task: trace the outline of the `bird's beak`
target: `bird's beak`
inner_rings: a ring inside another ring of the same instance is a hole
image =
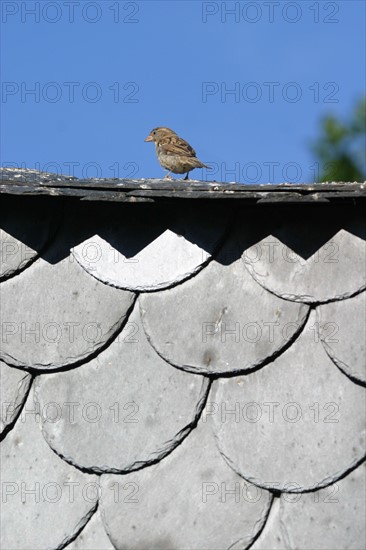
[[[143,141],[148,142],[154,141],[153,140],[153,139],[151,135],[149,134],[145,140]]]

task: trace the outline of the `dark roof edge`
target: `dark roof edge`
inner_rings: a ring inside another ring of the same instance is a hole
[[[195,199],[248,200],[255,203],[272,202],[337,202],[344,199],[366,199],[366,183],[349,182],[341,183],[336,182],[307,184],[294,184],[290,183],[249,185],[241,183],[207,182],[194,180],[134,179],[101,179],[96,178],[84,179],[42,172],[30,169],[2,168],[0,172],[0,193],[12,195],[48,195],[54,197],[72,197],[83,200],[115,201],[128,202],[157,202],[161,200]]]

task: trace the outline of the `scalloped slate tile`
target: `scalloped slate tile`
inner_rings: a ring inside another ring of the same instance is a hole
[[[288,300],[300,302],[325,302],[330,300],[346,298],[364,289],[366,284],[365,251],[365,240],[345,230],[341,229],[306,260],[275,236],[269,235],[244,251],[242,258],[245,266],[256,281],[268,290],[279,296]],[[311,241],[308,235],[307,240]]]
[[[245,376],[221,379],[214,383],[210,396],[212,415],[219,447],[229,464],[247,480],[265,488],[294,492],[323,487],[336,481],[341,475],[360,461],[365,453],[365,389],[353,383],[337,369],[324,350],[316,331],[316,315],[313,311],[303,332],[295,343],[270,365],[256,372]]]
[[[88,357],[101,347],[116,333],[123,323],[134,300],[134,294],[107,286],[92,278],[70,257],[53,264],[41,258],[29,268],[17,276],[1,283],[1,308],[0,315],[2,330],[1,358],[10,365],[38,369],[51,369],[71,365]]]
[[[96,476],[84,474],[69,465],[54,454],[43,439],[40,428],[39,417],[35,412],[32,388],[29,397],[15,426],[1,445],[1,464],[2,468],[1,481],[2,497],[1,548],[6,549],[32,550],[43,548],[55,548],[67,543],[82,528],[94,511],[99,493],[99,484]]]
[[[9,429],[15,421],[26,398],[32,381],[32,376],[29,374],[17,369],[10,367],[1,361],[0,362],[0,434]]]
[[[105,531],[100,514],[100,510],[97,510],[92,517],[83,530],[73,542],[66,546],[66,550],[114,550],[114,547],[111,543]]]
[[[111,213],[107,222],[94,227],[93,236],[73,248],[72,252],[79,263],[87,272],[103,282],[116,287],[137,291],[148,291],[166,288],[191,276],[200,270],[218,247],[223,238],[227,223],[227,219],[217,217],[215,210],[207,209],[203,213],[201,208],[191,206],[190,211],[174,215],[171,209],[160,208],[158,214],[145,206],[141,211],[135,209],[131,216],[128,210],[121,214],[121,210]]]
[[[0,225],[0,280],[8,277],[23,269],[37,257],[53,233],[55,224],[55,211],[50,212],[49,204],[47,208],[42,201],[36,203],[32,202],[32,207],[21,198],[14,199],[14,197],[2,197],[3,204]],[[21,215],[21,223],[18,222]]]
[[[9,276],[22,269],[34,259],[37,255],[37,251],[25,245],[22,241],[15,238],[8,233],[1,229],[0,230],[0,279],[9,277]]]
[[[317,309],[319,320],[319,325],[320,337],[326,351],[335,364],[344,372],[351,377],[362,382],[366,382],[366,345],[365,341],[366,329],[366,322],[365,318],[366,308],[366,293],[362,293],[352,298],[338,302],[333,302],[322,306]]]
[[[294,303],[280,299],[259,286],[248,273],[239,259],[226,267],[214,260],[196,277],[172,289],[142,296],[140,303],[144,328],[150,342],[160,355],[175,366],[191,372],[223,374],[244,371],[261,364],[283,348],[296,331],[300,330],[306,319],[308,312],[308,306]]]
[[[130,471],[162,458],[173,449],[192,428],[192,424],[201,412],[210,384],[206,378],[185,373],[171,367],[155,353],[146,340],[140,321],[138,305],[136,306],[125,328],[113,343],[90,362],[70,371],[38,377],[36,384],[36,395],[41,407],[43,432],[48,444],[69,462],[81,468],[87,468],[97,472],[115,472]]]
[[[359,550],[366,547],[365,519],[366,515],[365,496],[366,489],[365,482],[365,462],[346,477],[335,484],[317,492],[298,495],[283,495],[275,501],[264,529],[250,550],[286,550],[290,548],[298,548],[302,550],[345,550]]]
[[[101,513],[108,534],[115,548],[134,550],[169,550],[174,549],[197,550],[242,549],[252,542],[266,520],[272,497],[268,491],[249,485],[226,465],[216,447],[209,424],[201,421],[176,450],[158,464],[124,476],[103,475],[101,479]]]

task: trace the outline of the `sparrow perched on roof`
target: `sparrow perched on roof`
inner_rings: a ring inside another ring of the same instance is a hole
[[[189,172],[196,168],[210,168],[197,159],[195,151],[188,142],[181,138],[171,129],[164,127],[157,127],[152,130],[145,140],[146,143],[151,141],[155,143],[156,153],[159,161],[162,166],[170,172],[164,178],[169,178],[171,172],[178,174],[186,173],[185,181],[187,180]]]

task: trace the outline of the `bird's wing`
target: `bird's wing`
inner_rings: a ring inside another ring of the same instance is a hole
[[[190,144],[183,139],[176,136],[175,134],[171,136],[167,136],[163,138],[163,139],[159,141],[159,146],[164,154],[173,155],[178,155],[191,157],[195,157],[196,153],[194,149],[190,146]]]

